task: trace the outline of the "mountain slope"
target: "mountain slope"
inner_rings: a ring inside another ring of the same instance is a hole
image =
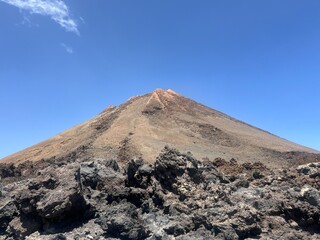
[[[303,152],[307,154],[317,153],[317,151],[301,146],[244,123],[180,95],[171,90],[158,89],[153,92],[142,96],[133,97],[125,103],[117,107],[109,107],[93,119],[76,126],[45,141],[3,159],[4,162],[20,163],[28,160],[33,161],[55,157],[60,157],[73,152],[81,151],[89,157],[108,159],[116,159],[124,162],[133,157],[141,157],[147,161],[153,161],[166,144],[177,148],[182,151],[190,151],[197,159],[222,157],[227,159],[234,158],[241,162],[248,161],[260,161],[275,167],[287,164],[282,158],[288,152]]]

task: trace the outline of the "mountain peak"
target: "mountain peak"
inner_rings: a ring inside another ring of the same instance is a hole
[[[179,95],[181,94],[179,94],[173,90],[172,89],[168,89],[167,92],[172,94]]]
[[[175,90],[169,89],[165,90],[161,88],[159,88],[155,89],[152,93],[155,93],[160,95],[164,95],[168,94],[173,95],[181,95],[177,93],[174,91]]]
[[[153,161],[166,144],[186,152],[191,151],[197,159],[208,158],[213,159],[220,157],[229,159],[234,158],[240,161],[255,161],[270,162],[276,167],[284,164],[280,156],[287,152],[293,151],[311,153],[318,153],[313,150],[288,141],[237,120],[185,97],[172,90],[157,89],[150,93],[134,97],[117,107],[109,107],[96,117],[85,122],[32,147],[5,158],[4,161],[18,163],[26,161],[36,161],[56,157],[63,157],[79,150],[83,155],[96,158],[111,159],[117,159],[121,161],[126,161],[134,157],[140,157],[148,161]]]
[[[167,91],[161,88],[157,88],[152,92],[155,93],[161,93]]]
[[[156,90],[152,92],[152,93],[148,95],[150,96],[146,103],[144,108],[143,113],[152,114],[160,110],[169,109],[177,111],[186,111],[186,108],[189,104],[191,100],[188,100],[181,95],[170,89],[166,90],[162,89],[156,89]]]

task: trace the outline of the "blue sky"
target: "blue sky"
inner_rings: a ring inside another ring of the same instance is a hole
[[[320,0],[302,0],[249,0],[245,1],[229,0],[160,0],[122,0],[85,1],[35,0],[0,0],[0,111],[0,158],[43,140],[94,116],[110,104],[118,105],[132,96],[152,91],[156,88],[171,88],[182,94],[246,122],[298,143],[320,150],[320,93]]]

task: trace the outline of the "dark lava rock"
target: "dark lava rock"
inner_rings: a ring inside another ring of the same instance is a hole
[[[1,203],[0,212],[0,233],[5,231],[9,223],[17,214],[17,209],[14,203],[15,202],[8,201],[10,202],[0,202]]]
[[[300,166],[295,169],[272,171],[260,163],[249,163],[240,165],[233,159],[229,161],[219,158],[212,161],[205,159],[199,162],[190,154],[184,154],[166,146],[153,164],[146,163],[141,159],[132,159],[126,164],[119,165],[116,160],[92,159],[81,159],[81,154],[71,154],[64,158],[49,159],[33,163],[28,162],[18,166],[7,164],[0,164],[1,185],[0,190],[0,239],[27,239],[31,240],[42,239],[147,239],[151,240],[166,239],[231,239],[320,239],[320,191],[319,163],[313,163]]]

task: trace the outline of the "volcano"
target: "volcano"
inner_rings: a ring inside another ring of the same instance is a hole
[[[97,116],[87,121],[38,144],[3,159],[2,162],[18,164],[27,161],[35,161],[63,156],[79,151],[91,158],[114,159],[124,162],[132,158],[141,158],[148,162],[153,162],[163,147],[167,145],[186,152],[191,152],[198,159],[213,159],[220,157],[227,159],[233,158],[241,162],[252,162],[259,161],[271,167],[282,167],[292,163],[288,161],[298,154],[303,160],[319,152],[314,150],[294,143],[252,126],[187,98],[171,90],[158,89],[151,93],[133,97],[123,104],[116,107],[111,106],[107,108]]]
[[[134,97],[118,107],[109,107],[94,118],[36,145],[3,159],[0,163],[0,239],[34,240],[85,239],[143,240],[168,239],[186,240],[289,239],[320,240],[320,155],[314,150],[295,144],[209,108],[172,91],[159,89],[146,95]]]

